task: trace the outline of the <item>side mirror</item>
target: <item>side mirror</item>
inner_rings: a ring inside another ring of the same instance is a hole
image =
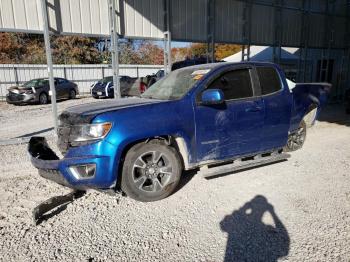
[[[223,92],[219,89],[208,89],[210,90],[205,90],[202,94],[201,101],[203,105],[216,105],[224,103],[224,96]]]

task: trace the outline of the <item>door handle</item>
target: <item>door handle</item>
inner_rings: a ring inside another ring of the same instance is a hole
[[[245,112],[246,111],[247,112],[257,112],[262,110],[262,107],[258,106],[252,106],[254,107],[246,108]]]

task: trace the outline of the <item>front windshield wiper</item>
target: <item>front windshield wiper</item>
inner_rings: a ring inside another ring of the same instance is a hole
[[[152,99],[152,96],[147,96],[141,95],[140,98]]]

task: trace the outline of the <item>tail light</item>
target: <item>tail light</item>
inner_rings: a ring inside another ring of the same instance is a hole
[[[145,83],[141,82],[140,81],[139,90],[141,94],[145,92],[147,87]]]

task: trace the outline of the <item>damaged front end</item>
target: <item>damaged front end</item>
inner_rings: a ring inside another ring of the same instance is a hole
[[[39,175],[45,178],[67,187],[72,187],[61,173],[60,174],[59,167],[60,159],[53,150],[49,147],[45,138],[43,137],[32,137],[29,142],[28,149],[31,158],[31,162],[38,170]]]
[[[68,151],[64,158],[60,159],[54,151],[49,146],[44,137],[32,137],[29,142],[28,149],[30,156],[31,162],[38,170],[39,175],[60,185],[73,189],[70,193],[53,197],[39,204],[33,211],[34,224],[38,225],[42,221],[52,216],[52,214],[59,212],[59,209],[72,202],[85,194],[87,188],[91,188],[108,193],[116,193],[115,186],[116,176],[111,176],[107,170],[111,169],[111,162],[108,156],[94,156],[90,154],[90,150],[93,150],[97,147],[91,144],[88,151],[86,147],[78,147]],[[80,156],[73,157],[73,154],[77,154],[79,151],[84,152]],[[110,146],[108,143],[107,148]],[[55,209],[57,211],[51,211]]]
[[[32,137],[29,142],[28,149],[32,163],[38,170],[40,176],[55,182],[59,184],[73,189],[82,190],[89,188],[102,190],[112,188],[115,186],[116,176],[114,170],[113,160],[115,149],[113,145],[105,141],[100,141],[93,144],[84,145],[70,148],[61,160],[54,151],[49,147],[45,138],[43,137]],[[106,153],[111,152],[111,155]]]

